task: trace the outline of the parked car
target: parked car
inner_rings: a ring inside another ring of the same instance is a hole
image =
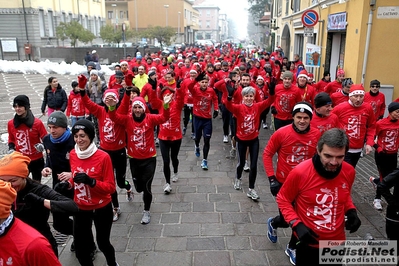
[[[212,46],[215,44],[210,40],[197,40],[196,43],[197,45],[206,46]]]

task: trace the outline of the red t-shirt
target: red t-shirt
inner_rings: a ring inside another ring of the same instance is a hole
[[[214,110],[218,110],[218,100],[217,96],[215,92],[212,88],[208,87],[204,90],[202,90],[198,87],[193,86],[195,87],[190,87],[188,88],[192,95],[193,99],[193,114],[198,117],[211,119],[212,117],[212,104]]]
[[[80,184],[74,183],[72,177],[69,182],[74,186],[74,200],[78,207],[83,210],[93,210],[101,208],[111,202],[111,194],[115,192],[115,179],[114,172],[110,156],[106,152],[99,149],[90,157],[85,159],[78,159],[75,149],[72,149],[70,153],[70,161],[72,176],[74,176],[78,173],[85,173],[90,177],[96,179],[96,184],[94,187],[81,183]]]
[[[374,113],[376,119],[381,118],[383,117],[385,110],[386,107],[385,102],[385,98],[384,94],[380,92],[375,96],[371,95],[370,92],[368,92],[365,94],[364,101],[369,103],[372,106]]]
[[[333,128],[337,128],[339,127],[339,123],[338,118],[335,114],[330,113],[330,115],[326,117],[321,117],[317,115],[315,111],[313,111],[313,114],[311,122],[311,126],[312,128],[316,128],[320,131],[321,135],[326,131]]]
[[[376,131],[377,143],[382,149],[384,151],[388,153],[397,153],[399,148],[399,120],[395,121],[392,121],[390,117],[386,117],[386,118],[379,120],[376,124]]]
[[[337,91],[339,92],[335,92],[330,95],[332,102],[332,106],[334,107],[344,102],[347,102],[349,100],[349,96],[342,93],[344,92],[340,91]]]
[[[341,171],[334,179],[327,179],[320,176],[315,169],[311,158],[298,165],[291,171],[279,192],[276,199],[285,221],[290,222],[296,220],[293,225],[294,228],[300,221],[319,236],[317,240],[345,240],[345,213],[351,209],[355,209],[351,196],[351,190],[355,177],[355,170],[350,164],[343,162]]]
[[[302,96],[300,90],[299,92],[299,88],[294,85],[292,85],[288,89],[284,88],[283,84],[280,84],[276,86],[275,91],[275,100],[273,105],[274,105],[277,111],[277,114],[273,116],[281,120],[288,120],[292,119],[292,111],[296,103],[302,101]]]
[[[294,129],[292,124],[280,128],[275,132],[274,132],[264,150],[263,155],[263,162],[267,176],[275,176],[280,183],[284,183],[289,173],[297,165],[303,161],[309,159],[316,153],[317,143],[321,135],[319,130],[311,127],[309,132],[302,134],[297,133]],[[273,164],[273,156],[277,153],[278,155],[277,171],[274,171]]]
[[[43,158],[43,154],[35,149],[34,145],[42,142],[41,140],[48,134],[41,120],[35,117],[33,124],[31,129],[25,124],[20,124],[16,129],[13,123],[13,119],[9,120],[7,125],[8,135],[8,143],[15,143],[15,150],[22,153],[24,155],[29,157],[32,161],[38,159]]]
[[[325,88],[324,87],[324,91],[330,95],[335,92],[337,92],[341,90],[342,90],[342,83],[335,80],[336,81],[333,81],[327,84]]]
[[[367,145],[373,146],[374,142],[375,130],[375,120],[374,113],[370,104],[364,103],[359,107],[355,107],[348,102],[343,102],[345,103],[340,104],[333,109],[332,113],[336,114],[339,118],[339,127],[345,130],[350,142],[348,147],[351,149],[359,149],[363,148],[365,139]]]

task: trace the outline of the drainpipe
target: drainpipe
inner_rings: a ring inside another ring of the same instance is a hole
[[[24,17],[25,30],[26,34],[27,44],[29,44],[28,28],[27,25],[27,18],[26,13],[24,0],[22,0],[23,9]],[[28,59],[31,60],[31,54],[28,54]],[[19,57],[19,52],[18,55]]]
[[[362,70],[361,83],[362,84],[364,85],[365,78],[367,67],[368,57],[370,41],[371,32],[373,13],[373,7],[370,3],[371,8],[369,14],[369,19],[368,17],[366,40],[364,57]]]

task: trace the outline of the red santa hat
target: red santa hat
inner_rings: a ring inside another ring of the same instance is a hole
[[[103,95],[103,102],[105,102],[105,99],[109,96],[110,96],[114,97],[117,103],[119,102],[119,94],[117,90],[111,89],[109,89],[105,91]]]
[[[298,75],[297,78],[304,77],[307,79],[308,79],[308,74],[306,70],[301,70]]]
[[[337,72],[337,76],[342,75],[346,76],[345,75],[345,71],[343,69],[339,69]]]
[[[145,100],[141,97],[136,97],[133,99],[132,106],[137,105],[141,106],[145,112],[146,110],[146,105]]]
[[[360,84],[355,84],[353,85],[352,85],[349,92],[349,96],[360,95],[365,95],[365,91],[363,86]]]
[[[308,73],[308,78],[314,78],[314,77],[313,73]]]
[[[219,61],[217,61],[213,64],[216,66],[217,65],[221,65],[221,62]]]

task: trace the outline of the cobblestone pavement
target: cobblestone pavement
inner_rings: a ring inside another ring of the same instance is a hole
[[[270,217],[278,214],[276,203],[270,192],[269,183],[265,175],[262,160],[262,152],[272,131],[261,129],[258,171],[256,189],[261,199],[256,202],[246,197],[248,186],[248,173],[243,174],[243,190],[238,191],[233,189],[236,160],[226,158],[231,146],[222,142],[223,136],[221,126],[221,118],[214,120],[214,131],[211,141],[211,148],[208,159],[209,171],[203,171],[200,166],[201,160],[194,155],[194,143],[188,133],[183,139],[179,159],[179,181],[172,184],[172,194],[165,195],[162,188],[164,184],[161,156],[157,156],[157,167],[153,185],[153,203],[151,207],[151,223],[147,225],[140,224],[143,207],[141,196],[136,193],[133,202],[127,203],[124,190],[119,196],[122,213],[119,220],[112,225],[112,242],[115,248],[117,259],[120,265],[183,265],[207,266],[228,265],[290,265],[288,258],[284,253],[284,249],[289,240],[291,229],[278,229],[278,241],[275,245],[268,241],[266,234],[266,220]],[[363,239],[366,233],[370,233],[377,239],[385,238],[384,212],[378,212],[372,206],[374,191],[368,180],[370,175],[378,176],[372,154],[360,159],[357,169],[357,175],[352,194],[356,206],[363,224],[356,233],[346,236],[351,239]],[[50,75],[30,74],[4,74],[0,75],[0,133],[6,133],[6,122],[13,117],[12,98],[19,94],[27,94],[31,100],[31,108],[35,116],[39,117],[42,93]],[[65,245],[59,246],[61,263],[65,266],[79,265],[74,255],[69,249],[73,239],[69,238]],[[76,76],[57,76],[61,85],[69,91],[71,82]],[[94,265],[99,266],[106,265],[105,258],[101,253],[97,253]],[[0,146],[0,154],[7,152],[7,145],[3,143]],[[130,171],[127,171],[129,180],[131,181]],[[40,118],[45,122],[47,117]]]

